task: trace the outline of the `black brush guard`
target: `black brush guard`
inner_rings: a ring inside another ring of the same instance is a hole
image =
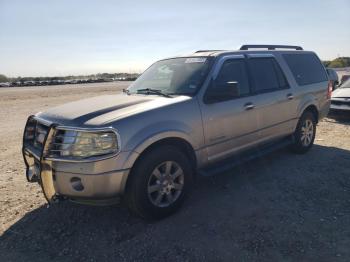
[[[37,120],[34,116],[30,116],[27,120],[23,136],[23,140],[22,153],[24,160],[26,168],[26,177],[29,182],[38,182],[41,187],[45,197],[48,203],[58,202],[59,197],[56,193],[54,186],[54,177],[52,169],[52,161],[45,160],[44,153],[47,149],[48,146],[47,143],[52,138],[55,126],[54,124],[49,125],[48,129],[43,142],[43,145],[40,152],[36,153],[28,147],[26,147],[26,143],[25,136],[28,123],[33,119]]]

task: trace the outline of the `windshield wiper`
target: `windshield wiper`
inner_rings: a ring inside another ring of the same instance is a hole
[[[170,97],[173,97],[168,94],[162,92],[161,90],[148,88],[143,88],[145,89],[139,89],[136,91],[137,93],[146,94],[154,94],[159,95],[165,97],[172,98]]]

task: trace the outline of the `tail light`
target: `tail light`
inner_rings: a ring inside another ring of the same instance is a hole
[[[332,90],[333,88],[332,81],[329,81],[328,83],[327,98],[328,99],[330,99],[332,95]]]

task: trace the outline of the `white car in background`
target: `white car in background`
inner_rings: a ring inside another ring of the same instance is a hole
[[[0,85],[0,87],[9,87],[10,85],[10,83],[6,82],[1,82]]]
[[[331,99],[330,113],[346,113],[350,115],[350,79],[348,79],[338,88],[333,92]]]

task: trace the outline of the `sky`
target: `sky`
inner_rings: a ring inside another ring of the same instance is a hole
[[[350,0],[240,0],[206,0],[198,1],[192,0],[158,1],[86,0],[0,0],[0,73],[10,77],[21,76],[56,76],[119,72],[140,73],[156,60],[177,55],[189,54],[200,49],[237,49],[243,44],[278,44],[301,45],[304,49],[316,51],[321,59],[328,60],[341,56],[350,56]]]

